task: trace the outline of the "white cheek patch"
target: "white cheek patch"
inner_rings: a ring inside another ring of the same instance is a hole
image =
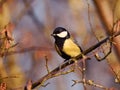
[[[67,36],[68,32],[66,31],[64,31],[56,35],[59,37],[63,38]]]

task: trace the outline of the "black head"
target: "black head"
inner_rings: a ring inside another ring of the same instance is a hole
[[[53,32],[51,35],[55,38],[63,38],[61,39],[65,38],[64,39],[70,38],[70,34],[69,33],[65,28],[61,27],[57,27]]]

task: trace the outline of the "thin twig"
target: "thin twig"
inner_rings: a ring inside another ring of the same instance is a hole
[[[72,87],[78,83],[82,83],[84,81],[72,80],[74,83],[71,85]]]
[[[74,72],[74,69],[71,69],[65,72],[56,73],[56,74],[51,77],[56,77],[61,75],[65,75],[69,73]]]
[[[71,85],[73,86],[77,84],[78,83],[84,83],[82,84],[86,83],[84,84],[96,87],[107,90],[109,90],[109,88],[107,88],[99,84],[94,83],[94,81],[92,80],[86,80],[82,81],[84,80],[80,81],[76,80],[72,80],[74,83]]]
[[[48,59],[46,55],[45,58],[46,64],[45,65],[48,73],[49,75],[50,71],[48,65]]]

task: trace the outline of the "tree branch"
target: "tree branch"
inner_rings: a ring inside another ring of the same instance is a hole
[[[32,84],[32,89],[33,89],[38,86],[45,80],[47,79],[48,81],[49,77],[53,76],[57,73],[62,69],[74,63],[74,61],[72,60],[70,60],[64,63],[60,66],[57,67],[53,70],[41,78],[37,81]],[[84,56],[85,55],[96,49],[98,47],[104,43],[108,40],[112,41],[111,40],[111,39],[119,35],[120,35],[120,32],[117,33],[117,34],[110,36],[109,36],[103,40],[93,46],[92,46],[83,52]],[[81,59],[82,59],[82,55],[81,54],[77,57],[76,57],[78,61]]]

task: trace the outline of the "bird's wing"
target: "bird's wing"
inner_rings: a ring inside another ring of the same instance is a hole
[[[84,51],[82,49],[75,38],[74,40],[72,36],[71,39],[72,39],[75,44],[76,42],[76,46],[77,44],[80,49],[82,53]]]

